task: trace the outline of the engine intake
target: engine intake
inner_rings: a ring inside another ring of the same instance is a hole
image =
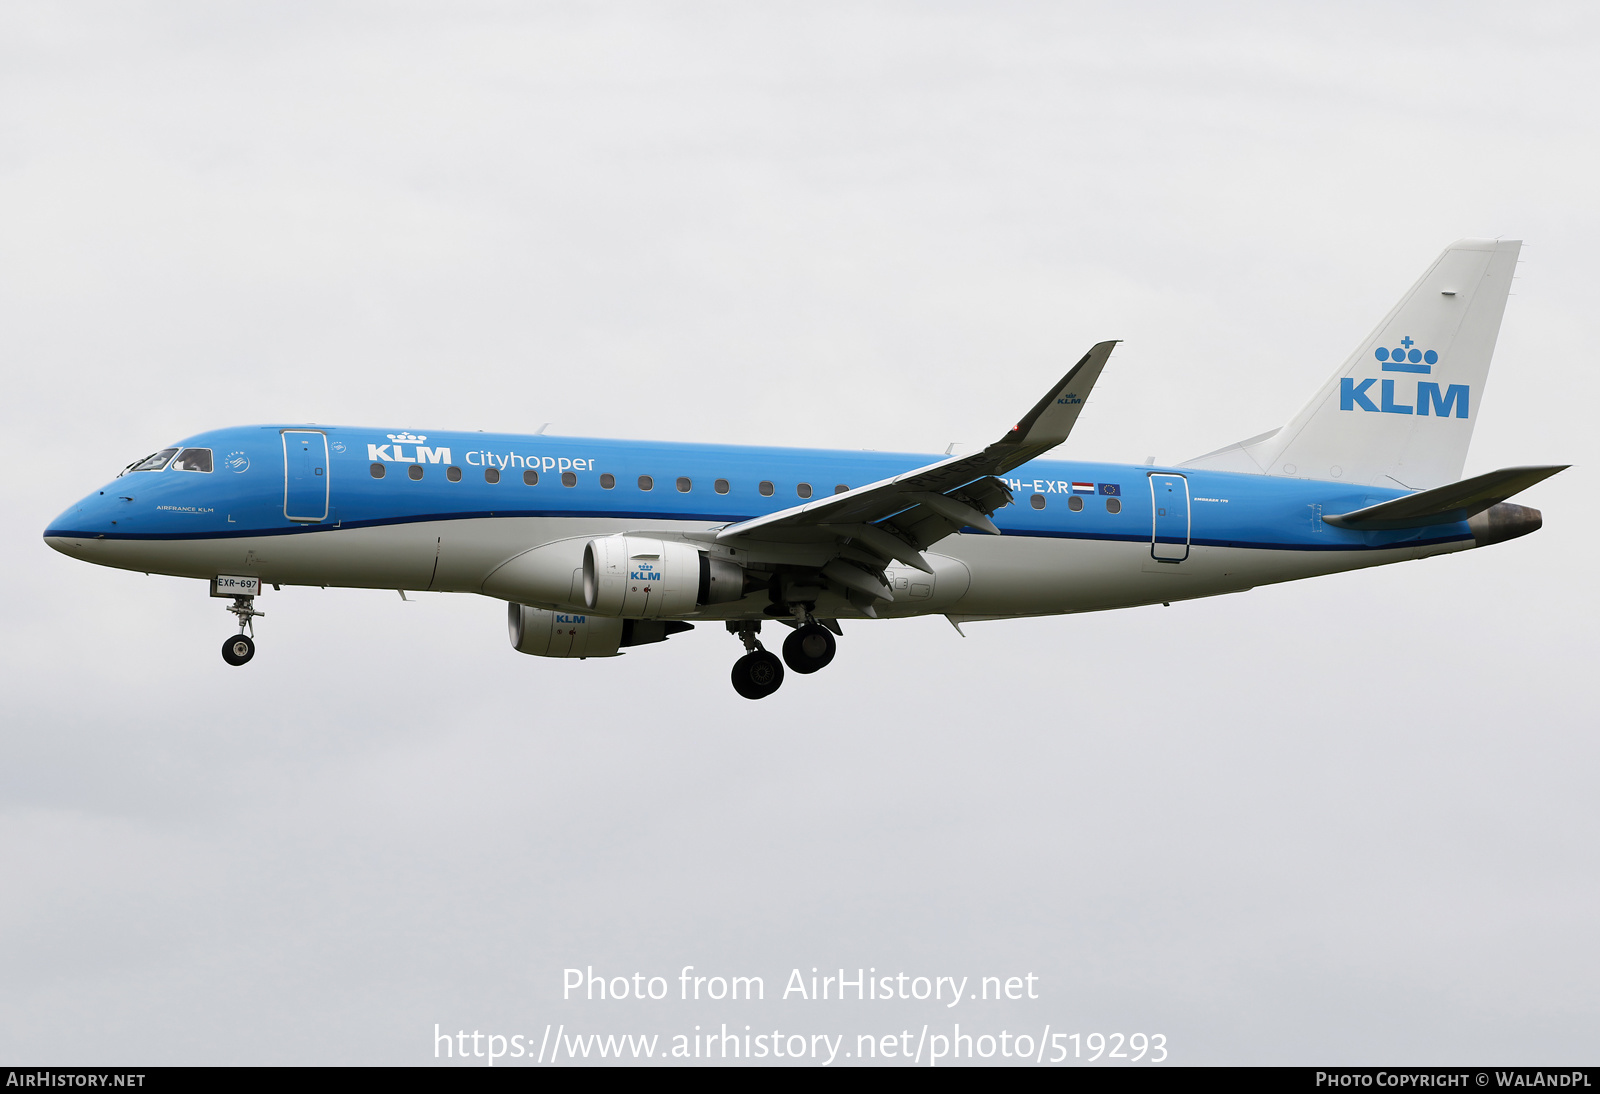
[[[591,539],[585,546],[582,569],[584,601],[590,610],[602,615],[634,619],[658,619],[693,613],[697,607],[740,600],[746,591],[745,571],[735,563],[713,557],[684,542],[620,535]]]

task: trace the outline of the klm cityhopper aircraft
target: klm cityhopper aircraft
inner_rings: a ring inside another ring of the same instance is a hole
[[[776,691],[788,668],[808,675],[832,661],[842,621],[942,614],[954,622],[1115,609],[1237,592],[1256,586],[1486,546],[1537,530],[1540,512],[1504,500],[1564,467],[1513,467],[1459,482],[1520,247],[1517,241],[1461,240],[1448,248],[1290,424],[1170,468],[1042,459],[1068,437],[1116,343],[1098,343],[1008,432],[979,453],[940,459],[917,455],[298,425],[243,426],[195,435],[148,456],[55,519],[43,535],[55,551],[101,565],[206,580],[240,624],[221,652],[232,666],[253,658],[254,598],[271,584],[472,592],[507,602],[512,647],[540,657],[605,657],[688,630],[697,622],[723,622],[745,647],[731,674],[738,694],[755,700]],[[767,619],[789,626],[781,662],[757,637]]]

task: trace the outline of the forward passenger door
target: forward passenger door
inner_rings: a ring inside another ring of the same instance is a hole
[[[327,518],[329,502],[328,451],[326,437],[321,431],[285,430],[282,434],[285,468],[285,488],[284,515],[288,520],[300,522],[319,522]]]

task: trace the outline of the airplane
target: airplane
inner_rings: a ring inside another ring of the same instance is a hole
[[[731,670],[734,689],[748,700],[773,695],[789,671],[811,675],[834,660],[842,622],[944,614],[957,629],[971,621],[1076,613],[1181,601],[1497,544],[1538,530],[1542,514],[1506,500],[1568,465],[1516,466],[1460,480],[1521,242],[1465,239],[1450,245],[1288,425],[1169,467],[1042,458],[1068,438],[1117,342],[1097,343],[1010,429],[978,453],[940,457],[909,454],[289,424],[236,427],[197,434],[144,457],[51,522],[43,537],[56,552],[99,565],[204,580],[238,622],[221,653],[235,667],[254,657],[255,598],[285,584],[475,593],[507,603],[510,643],[517,652],[544,657],[608,657],[691,630],[698,623],[722,623],[745,649]],[[764,621],[788,627],[780,659],[759,638]]]

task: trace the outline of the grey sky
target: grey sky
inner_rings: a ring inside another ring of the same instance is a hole
[[[1164,1032],[1175,1062],[1592,1062],[1600,1045],[1594,653],[1596,514],[1583,485],[1593,464],[1597,19],[1582,5],[544,4],[17,4],[0,11],[0,411],[12,458],[4,480],[6,599],[0,638],[0,1060],[32,1063],[431,1062],[433,1026],[526,1034],[563,1021],[587,1032],[686,1032],[697,1022],[851,1035],[958,1019],[978,1029]],[[1159,609],[951,628],[941,619],[848,626],[835,665],[756,705],[727,686],[737,643],[709,627],[612,661],[547,662],[510,651],[497,601],[299,588],[265,596],[256,661],[230,670],[215,652],[231,621],[199,584],[75,565],[39,542],[47,520],[147,450],[207,427],[276,420],[572,434],[929,451],[990,440],[1095,340],[1125,338],[1064,454],[1174,462],[1285,422],[1448,242],[1469,234],[1527,239],[1466,472],[1540,461],[1580,465],[1518,498],[1545,511],[1539,535],[1484,551]],[[942,1015],[923,1004],[848,1010],[774,999],[791,967],[1039,977],[1042,999]],[[675,976],[681,966],[766,977],[769,1001],[750,1007],[560,1002],[564,966]]]

